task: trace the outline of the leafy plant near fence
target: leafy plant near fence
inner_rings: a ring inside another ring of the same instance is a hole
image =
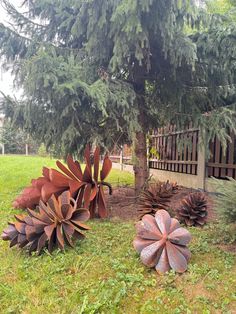
[[[232,178],[228,178],[228,181],[215,179],[216,178],[212,178],[211,181],[212,186],[214,187],[216,191],[216,195],[215,199],[216,203],[216,209],[218,212],[221,218],[227,223],[236,223],[236,181]]]

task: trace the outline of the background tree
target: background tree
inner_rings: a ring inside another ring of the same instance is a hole
[[[146,134],[149,128],[168,122],[176,123],[180,127],[192,121],[198,125],[213,125],[211,137],[219,130],[223,139],[227,136],[219,127],[215,128],[216,115],[201,115],[206,112],[228,105],[229,94],[234,95],[234,67],[219,48],[222,42],[213,42],[220,28],[222,39],[229,39],[230,34],[223,30],[224,24],[222,20],[211,18],[206,11],[195,6],[195,1],[187,0],[94,0],[88,1],[70,0],[66,1],[32,0],[22,2],[25,14],[18,12],[7,0],[1,0],[11,19],[11,23],[7,26],[0,23],[0,52],[9,66],[10,62],[18,85],[23,86],[25,98],[23,103],[13,101],[9,98],[4,101],[5,113],[12,118],[16,125],[20,125],[49,146],[56,143],[64,152],[74,152],[81,149],[86,142],[96,142],[109,148],[114,142],[121,142],[131,138],[135,133],[134,142],[136,159],[135,170],[135,183],[137,191],[141,189],[147,177]],[[228,108],[223,111],[221,126],[232,124],[233,112]]]
[[[9,122],[11,121],[5,121],[3,126],[0,130],[0,142],[5,145],[5,153],[10,154],[25,154],[26,152],[26,143],[28,146],[28,150],[30,154],[36,154],[38,150],[39,146],[37,142],[36,142],[27,134],[20,128],[16,128]]]

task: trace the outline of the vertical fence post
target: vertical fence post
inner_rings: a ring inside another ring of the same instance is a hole
[[[25,144],[25,155],[28,156],[29,154],[29,149],[28,144]]]
[[[120,170],[123,171],[123,158],[124,152],[123,145],[121,146],[120,157]]]
[[[199,182],[199,188],[205,190],[206,174],[206,150],[204,140],[205,133],[204,131],[200,129],[199,131],[199,135],[198,152],[198,159],[197,174]]]
[[[5,145],[4,144],[0,144],[0,145],[2,149],[2,155],[5,155]]]

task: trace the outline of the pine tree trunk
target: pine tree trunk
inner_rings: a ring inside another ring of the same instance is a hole
[[[134,165],[135,183],[135,192],[137,196],[143,188],[145,183],[148,178],[147,155],[146,131],[148,128],[147,123],[145,120],[145,80],[144,78],[146,69],[142,66],[141,66],[136,62],[133,69],[133,76],[135,80],[133,84],[137,97],[137,106],[139,110],[139,124],[142,130],[137,131],[135,135],[134,144],[135,161]]]
[[[145,132],[141,131],[136,133],[135,138],[135,163],[134,167],[135,179],[135,191],[136,195],[138,195],[144,186],[145,183],[148,177],[147,158],[147,153],[146,136]]]

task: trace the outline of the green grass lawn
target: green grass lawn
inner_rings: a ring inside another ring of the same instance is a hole
[[[56,251],[50,256],[46,251],[40,256],[30,256],[16,248],[10,249],[8,243],[0,240],[0,313],[82,313],[132,313],[157,314],[168,313],[172,314],[183,313],[236,313],[236,256],[231,253],[224,252],[215,245],[213,236],[218,223],[208,225],[203,229],[190,228],[193,238],[190,247],[192,255],[188,270],[185,274],[179,275],[172,272],[164,276],[157,275],[155,271],[145,267],[139,262],[139,257],[132,247],[132,241],[135,235],[134,222],[124,222],[110,219],[103,221],[94,220],[88,223],[92,229],[88,232],[85,240],[77,244],[76,249],[67,249],[64,253]],[[0,158],[0,209],[1,215],[0,232],[6,227],[9,220],[14,220],[13,214],[21,212],[11,209],[11,203],[15,196],[29,183],[32,178],[39,176],[43,165],[54,166],[55,160],[45,158],[33,157],[8,156]],[[133,180],[132,176],[128,173],[113,170],[108,181],[114,184],[132,184]]]

